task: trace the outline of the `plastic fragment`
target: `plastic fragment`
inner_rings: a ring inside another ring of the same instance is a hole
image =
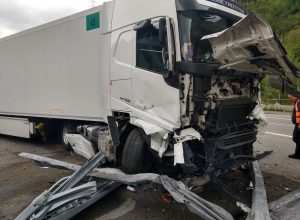
[[[290,188],[286,187],[284,187],[287,192],[290,192],[292,190]]]
[[[136,193],[137,192],[135,188],[131,186],[127,186],[127,189],[128,191]]]
[[[249,207],[244,204],[240,202],[236,202],[236,205],[240,208],[242,208],[240,209],[246,213],[249,213],[251,210]]]

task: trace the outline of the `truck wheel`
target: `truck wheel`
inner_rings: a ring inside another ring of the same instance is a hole
[[[153,156],[150,151],[148,146],[142,135],[143,135],[142,131],[139,129],[134,129],[129,135],[125,143],[125,145],[123,149],[121,165],[122,165],[122,169],[127,173],[133,174],[136,173],[141,173],[150,172],[153,165],[154,160]]]
[[[71,125],[69,124],[63,124],[62,128],[61,129],[61,142],[66,151],[72,151],[72,147],[69,143],[65,137],[65,134],[73,133],[71,131]]]

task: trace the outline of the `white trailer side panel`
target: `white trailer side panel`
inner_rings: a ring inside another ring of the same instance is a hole
[[[103,19],[102,6],[100,6],[75,15],[26,31],[20,33],[0,40],[0,115],[16,115],[55,118],[61,118],[87,120],[105,120],[105,115],[109,108],[109,62],[107,58],[109,53],[109,48],[105,45],[109,44],[109,35],[101,35],[101,23],[100,28],[87,31],[87,16],[95,13],[100,12],[100,20],[107,20],[107,18]]]

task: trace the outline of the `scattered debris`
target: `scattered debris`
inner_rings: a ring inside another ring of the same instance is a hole
[[[204,176],[206,177],[198,178],[190,178],[186,179],[185,184],[188,186],[193,188],[194,187],[204,186],[204,185],[208,184],[211,180],[209,176]]]
[[[164,203],[170,203],[173,199],[170,193],[163,193],[161,196],[161,201]]]
[[[287,187],[284,187],[287,192],[291,192],[291,189]]]
[[[118,186],[122,183],[129,185],[134,183],[153,182],[162,185],[172,196],[175,201],[182,204],[185,204],[189,210],[197,215],[201,218],[209,220],[224,220],[222,219],[234,220],[231,214],[221,207],[206,200],[200,197],[189,190],[184,183],[175,180],[168,177],[152,173],[147,173],[132,175],[127,175],[120,170],[109,168],[101,168],[103,169],[96,168],[105,157],[100,152],[92,157],[81,167],[77,165],[64,162],[36,155],[25,153],[20,154],[21,157],[27,158],[33,160],[38,163],[46,164],[50,167],[73,170],[75,172],[72,176],[62,180],[54,186],[64,184],[66,181],[67,186],[72,186],[75,182],[71,181],[72,185],[69,184],[69,178],[77,180],[76,183],[81,180],[86,176],[90,175],[97,179],[98,177],[99,179],[93,183],[99,183],[105,179],[109,180],[110,185],[117,182]],[[47,209],[55,204],[48,204],[44,194],[43,194],[37,199],[25,210],[20,214],[18,220],[36,219],[36,212],[44,211],[42,212],[54,211]],[[81,211],[78,205],[75,210],[71,203],[71,207],[67,212],[57,213],[61,219],[70,218]],[[117,187],[105,187],[104,189],[100,187],[99,190],[102,190],[102,195],[107,194]],[[66,205],[70,205],[70,200],[66,201],[64,199],[66,198],[62,198],[58,202]],[[98,197],[89,203],[89,206],[104,196]],[[94,191],[90,192],[83,191],[87,194],[83,196],[93,195],[95,189],[93,188]],[[37,203],[40,199],[40,197],[44,198],[43,203]],[[55,196],[56,190],[50,194]],[[71,192],[67,191],[63,195],[67,195]],[[88,186],[80,186],[84,188]],[[40,204],[40,207],[35,205]],[[62,186],[64,190],[66,187]],[[61,218],[62,215],[65,218]]]
[[[233,216],[223,208],[204,199],[189,190],[187,186],[181,181],[177,181],[168,177],[152,173],[147,173],[132,175],[128,175],[119,170],[110,168],[96,168],[105,160],[105,156],[99,153],[92,157],[82,166],[68,163],[27,153],[23,153],[19,156],[30,159],[40,164],[55,168],[73,170],[74,174],[69,177],[65,177],[55,184],[48,190],[39,196],[15,219],[18,220],[33,220],[46,218],[49,219],[68,219],[85,209],[118,187],[123,183],[128,185],[130,189],[136,189],[130,186],[136,183],[152,182],[161,185],[169,192],[162,195],[162,199],[167,202],[172,198],[179,203],[185,204],[189,210],[203,219],[212,220],[234,220]],[[242,202],[236,204],[245,212],[249,212],[247,220],[271,220],[266,195],[263,178],[258,162],[256,161],[252,163],[252,173],[254,184],[252,207],[248,209]],[[281,219],[276,217],[283,213],[288,209],[293,209],[293,213],[297,211],[295,208],[300,197],[300,192],[296,195],[292,194],[283,200],[284,206],[280,205],[280,201],[272,206],[271,212],[273,219]],[[86,179],[93,180],[92,182],[86,182],[78,186],[78,184]],[[277,209],[281,209],[279,213]]]
[[[244,204],[240,202],[236,202],[236,204],[240,209],[241,207],[241,211],[242,209],[245,213],[249,213],[251,210],[249,207]]]
[[[137,191],[134,187],[130,186],[127,186],[127,189],[128,191],[136,193]]]
[[[253,190],[254,186],[253,187],[253,182],[251,181],[248,188],[245,190]]]
[[[62,179],[56,183],[48,190],[44,192],[39,196],[24,210],[17,216],[16,220],[50,219],[68,219],[85,209],[121,185],[120,183],[105,180],[88,182],[78,186],[92,170],[100,164],[105,158],[100,152],[84,164],[81,168],[79,165],[73,175]],[[45,164],[41,160],[41,164]]]

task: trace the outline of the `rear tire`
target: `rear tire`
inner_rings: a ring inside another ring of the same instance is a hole
[[[144,134],[142,130],[137,128],[132,131],[131,132],[127,138],[125,145],[123,149],[121,165],[122,165],[122,169],[127,173],[131,174],[140,173],[150,172],[153,167],[153,165],[154,159],[152,154],[143,136]]]

